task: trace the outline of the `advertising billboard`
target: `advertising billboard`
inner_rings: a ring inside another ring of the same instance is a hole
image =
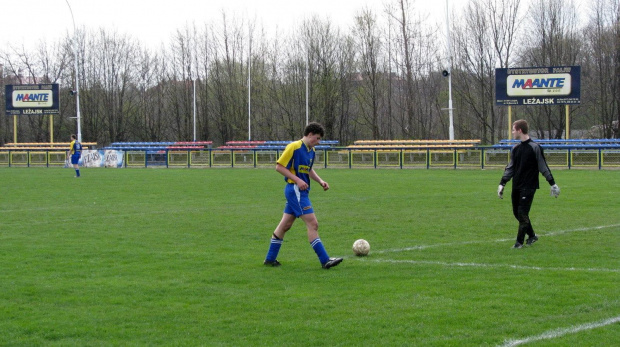
[[[561,105],[580,104],[580,66],[558,66],[556,67],[503,68],[496,70],[496,105],[500,106],[519,105]]]
[[[59,84],[34,84],[32,85],[5,85],[5,107],[6,115],[42,115],[59,114]]]

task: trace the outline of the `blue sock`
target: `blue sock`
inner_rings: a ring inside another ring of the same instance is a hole
[[[267,252],[266,261],[272,262],[276,260],[278,254],[283,241],[283,240],[275,238],[272,238],[271,241],[268,253]]]
[[[76,176],[79,177],[80,177],[80,173],[79,169],[74,170],[76,171]]]
[[[321,238],[317,238],[311,242],[311,245],[318,257],[322,265],[329,261],[329,257],[320,239]]]

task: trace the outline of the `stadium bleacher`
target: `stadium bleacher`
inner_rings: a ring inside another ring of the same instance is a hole
[[[544,148],[563,149],[616,149],[620,148],[620,139],[532,139]],[[492,146],[492,148],[499,149],[509,149],[519,142],[519,140],[505,139],[499,141],[499,143]]]
[[[178,142],[115,142],[103,148],[105,150],[140,151],[156,151],[179,150],[199,150],[210,149],[212,145],[212,141],[181,142],[177,141]]]
[[[38,150],[45,151],[61,150],[64,151],[68,150],[70,146],[70,142],[55,142],[35,143],[29,142],[31,143],[7,143],[0,147],[0,150],[5,151],[34,151]],[[82,144],[84,149],[95,148],[98,144],[95,142],[83,142]]]
[[[229,141],[223,146],[217,147],[218,150],[284,150],[285,148],[292,141]],[[319,150],[323,149],[329,149],[336,145],[340,142],[336,140],[321,140],[320,145],[314,147]]]
[[[366,150],[389,150],[412,149],[439,149],[470,148],[474,148],[480,144],[482,140],[476,139],[470,139],[466,140],[356,140],[353,145],[346,146],[347,149]]]

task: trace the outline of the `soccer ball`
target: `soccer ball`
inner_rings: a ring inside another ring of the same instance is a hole
[[[357,239],[353,244],[352,248],[355,255],[360,256],[367,256],[370,250],[370,246],[368,242],[366,240],[362,239]]]

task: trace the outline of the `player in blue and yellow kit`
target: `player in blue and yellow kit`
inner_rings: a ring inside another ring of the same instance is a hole
[[[276,259],[286,232],[290,229],[297,218],[301,218],[305,223],[307,228],[308,240],[319,259],[323,268],[328,269],[337,265],[342,262],[343,258],[330,258],[325,249],[318,234],[318,222],[309,198],[310,184],[311,179],[319,183],[325,191],[329,189],[329,184],[321,179],[312,167],[315,159],[315,152],[314,147],[319,144],[324,132],[322,125],[315,123],[309,123],[305,129],[303,139],[288,144],[276,164],[276,170],[283,175],[286,183],[284,191],[287,200],[282,219],[276,228],[271,239],[270,247],[265,260],[263,264],[271,266],[281,266],[280,262]]]
[[[81,143],[77,141],[76,135],[71,135],[71,141],[69,153],[71,156],[71,164],[73,164],[73,166],[76,172],[76,177],[80,177],[79,162],[79,160],[81,156],[82,147]]]

